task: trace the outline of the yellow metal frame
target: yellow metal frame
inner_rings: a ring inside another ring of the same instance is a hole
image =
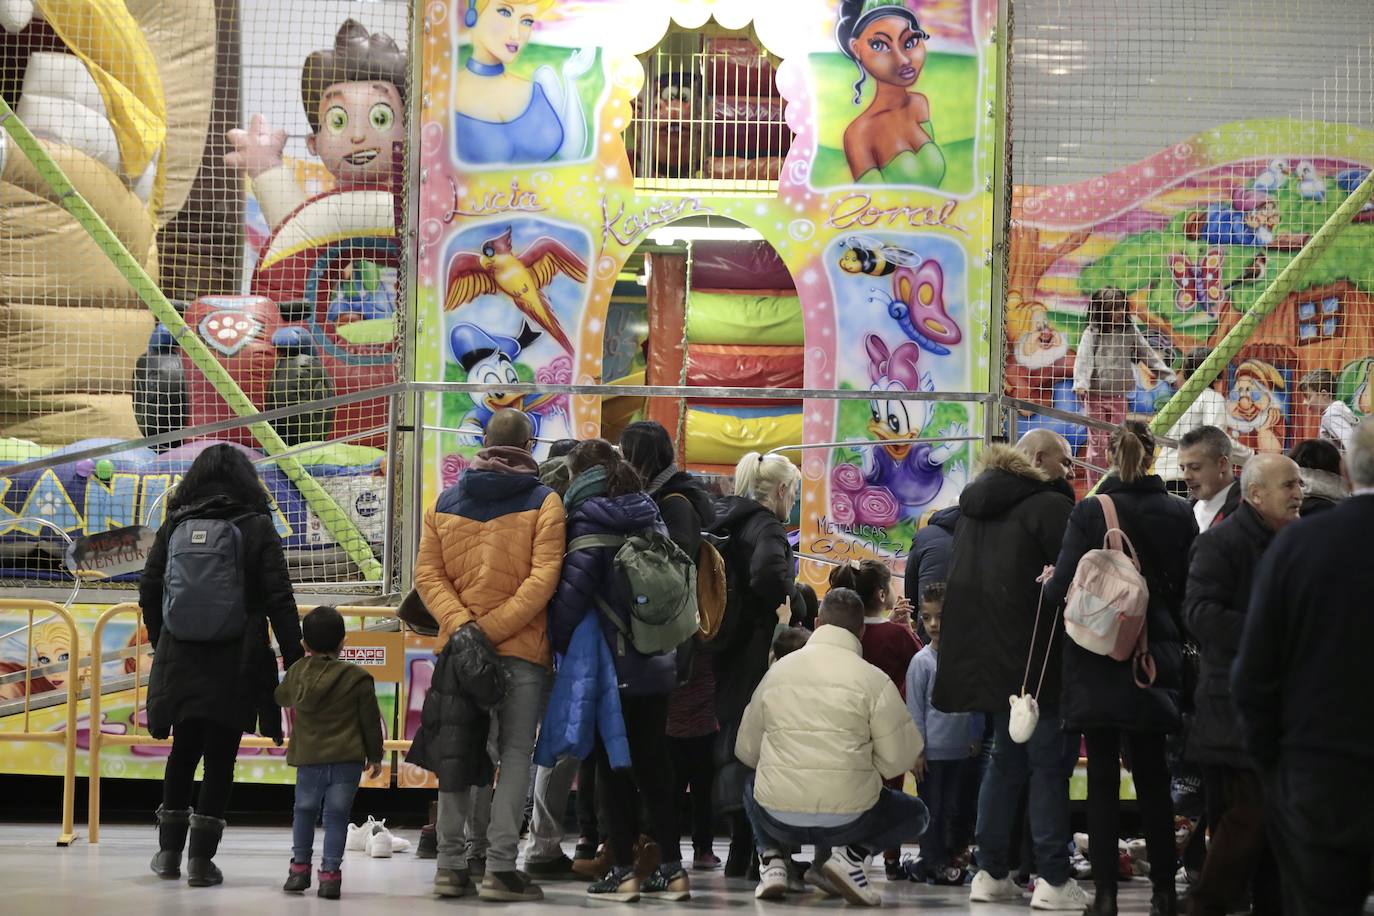
[[[140,614],[140,606],[132,601],[111,606],[97,620],[92,635],[92,673],[90,719],[92,724],[89,743],[88,840],[91,844],[99,843],[101,792],[100,754],[103,746],[168,746],[172,742],[139,732],[138,715],[141,688],[137,662],[135,666],[133,727],[130,733],[122,735],[105,735],[99,728],[103,688],[103,659],[102,636],[108,621],[122,614]],[[337,608],[343,616],[357,618],[361,623],[369,619],[397,619],[397,607],[342,606]],[[393,725],[393,734],[398,723],[404,723],[406,686],[404,676],[399,684],[396,707],[397,718]],[[244,736],[240,747],[253,748],[270,748],[276,746],[272,739],[258,736]],[[385,753],[408,751],[411,745],[409,740],[392,739],[382,742]],[[68,774],[74,774],[75,741],[69,743]],[[141,645],[136,627],[135,632],[134,659],[139,660]],[[70,833],[71,805],[68,800],[65,816],[66,831]],[[74,735],[75,713],[73,705],[69,709],[69,729]],[[304,615],[318,605],[298,605],[299,614]],[[13,603],[0,603],[0,608],[13,607]],[[29,602],[46,606],[47,602]],[[289,737],[282,746],[289,747]]]
[[[0,610],[27,612],[27,632],[26,669],[24,697],[23,728],[19,732],[0,731],[0,741],[63,744],[64,754],[62,820],[61,832],[56,845],[63,847],[71,845],[75,840],[74,821],[77,728],[79,696],[80,644],[76,622],[70,611],[51,601],[24,599],[0,599]],[[70,641],[66,687],[66,727],[60,732],[34,732],[30,730],[31,721],[30,710],[33,662],[33,626],[36,613],[59,617],[66,625]]]

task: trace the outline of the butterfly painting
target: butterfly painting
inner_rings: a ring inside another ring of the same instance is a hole
[[[1171,274],[1174,282],[1174,302],[1178,311],[1185,313],[1191,312],[1200,307],[1205,309],[1208,315],[1215,318],[1227,302],[1226,290],[1222,282],[1222,269],[1224,262],[1223,248],[1213,247],[1208,249],[1198,263],[1180,253],[1170,255]]]

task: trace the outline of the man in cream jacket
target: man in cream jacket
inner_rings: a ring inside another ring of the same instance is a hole
[[[760,856],[759,899],[776,899],[787,891],[786,849],[805,844],[815,844],[817,869],[826,880],[817,884],[857,905],[878,906],[881,900],[864,875],[864,859],[874,850],[890,848],[919,839],[929,820],[925,805],[915,797],[883,787],[882,781],[911,771],[922,749],[922,739],[890,678],[862,659],[860,637],[863,631],[864,604],[856,592],[841,588],[831,590],[821,604],[817,629],[805,647],[779,660],[760,683],[743,717],[735,747],[737,757],[756,772],[746,786],[743,802],[753,828]]]

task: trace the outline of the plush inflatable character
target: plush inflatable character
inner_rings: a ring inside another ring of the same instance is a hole
[[[263,212],[275,229],[264,247],[252,281],[251,292],[274,300],[291,326],[273,338],[284,359],[276,374],[274,403],[300,403],[311,392],[355,393],[391,384],[395,379],[394,352],[397,275],[401,256],[396,241],[396,204],[402,160],[403,106],[408,63],[393,39],[350,19],[338,31],[333,48],[314,52],[306,59],[301,82],[302,102],[313,133],[306,143],[336,178],[336,188],[307,200],[281,155],[286,136],[255,116],[249,130],[230,132],[235,149],[225,161],[249,173]],[[387,400],[379,398],[301,417],[291,437],[325,438],[350,435],[387,425]],[[370,445],[382,444],[382,433],[360,441]]]
[[[339,28],[333,48],[310,53],[300,78],[302,101],[312,132],[306,144],[336,179],[338,191],[365,188],[389,189],[394,166],[393,149],[404,140],[404,102],[408,62],[394,40],[383,33],[370,34],[363,25],[350,18]],[[226,135],[235,149],[224,157],[227,165],[247,172],[267,222],[275,229],[306,200],[292,170],[282,163],[287,131],[272,128],[261,115],[254,115],[247,130],[233,129]]]
[[[281,325],[280,313],[272,300],[261,296],[213,296],[199,298],[187,308],[185,320],[206,345],[255,405],[264,406],[270,381],[277,362],[277,352],[272,342],[273,335]],[[235,414],[205,376],[183,354],[182,358],[187,382],[188,418],[190,425],[195,426],[232,418]],[[256,441],[245,426],[222,433],[226,439],[252,445]]]

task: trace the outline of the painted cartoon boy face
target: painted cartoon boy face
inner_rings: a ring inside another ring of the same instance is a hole
[[[915,83],[925,61],[926,49],[918,33],[914,32],[905,18],[898,16],[884,16],[870,23],[861,34],[851,40],[851,47],[863,68],[878,81],[908,87]]]
[[[1267,201],[1246,215],[1245,223],[1252,229],[1268,228],[1272,230],[1278,226],[1280,220],[1277,205],[1271,201]]]
[[[318,111],[320,128],[316,134],[306,140],[311,154],[317,155],[341,184],[387,182],[391,176],[393,143],[404,141],[403,103],[394,85],[380,82],[347,82],[330,85],[322,96]]]
[[[475,49],[480,49],[502,64],[510,64],[529,42],[537,14],[539,5],[533,2],[511,2],[507,0],[493,0],[479,15],[471,37]]]

